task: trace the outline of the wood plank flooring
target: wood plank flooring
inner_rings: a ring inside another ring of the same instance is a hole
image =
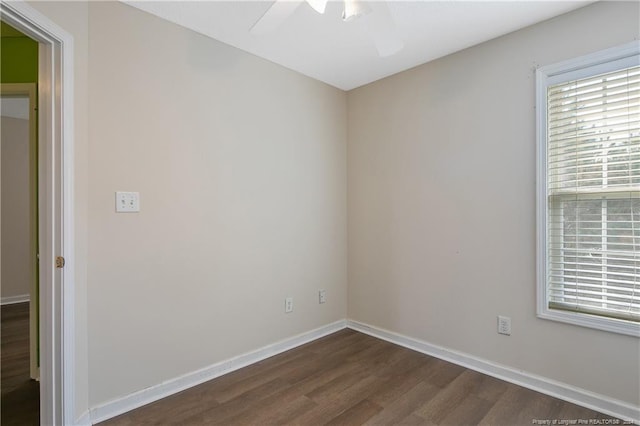
[[[351,330],[346,329],[323,338],[104,422],[102,426],[119,426],[165,424],[187,425],[416,425],[532,425],[534,419],[607,419],[611,417],[479,373]]]
[[[17,425],[22,426],[39,425],[39,383],[30,379],[29,374],[29,302],[1,306],[1,353],[0,357],[1,367],[1,379],[0,422],[3,426]]]

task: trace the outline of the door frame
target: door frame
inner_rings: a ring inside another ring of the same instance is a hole
[[[73,37],[48,18],[23,1],[2,1],[0,3],[0,13],[3,20],[39,43],[38,106],[39,221],[40,335],[40,423],[50,425],[64,425],[75,424],[75,327],[74,318],[75,306],[73,188],[73,134],[74,128],[73,105],[74,88]],[[65,261],[64,268],[56,268],[56,256],[63,256]]]
[[[29,229],[30,273],[31,277],[29,285],[29,341],[30,377],[39,381],[38,360],[38,346],[37,342],[38,336],[38,268],[38,208],[37,204],[38,183],[37,178],[38,174],[37,123],[37,88],[36,83],[5,83],[0,85],[0,96],[5,97],[28,97],[28,140],[29,196]]]

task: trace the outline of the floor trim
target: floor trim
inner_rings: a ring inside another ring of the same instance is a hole
[[[495,363],[461,352],[456,351],[360,322],[352,320],[347,320],[347,327],[352,329],[413,350],[442,359],[491,376],[588,408],[625,420],[631,420],[636,424],[640,424],[640,407],[564,383]]]
[[[89,411],[85,411],[81,416],[77,418],[74,425],[77,426],[90,426],[91,424],[91,420],[90,413]]]
[[[463,366],[470,369],[585,407],[625,420],[630,420],[640,425],[640,408],[625,402],[611,398],[544,377],[518,370],[461,352],[453,350],[354,320],[341,320],[275,343],[167,381],[90,409],[90,421],[84,414],[77,424],[96,424],[223,375],[302,345],[345,328],[349,328],[398,345]]]
[[[281,353],[335,332],[346,328],[346,320],[341,320],[301,334],[280,341],[250,352],[229,359],[167,381],[100,405],[91,409],[91,423],[95,424],[148,404],[215,378]]]
[[[28,302],[30,301],[30,295],[28,294],[22,294],[24,295],[20,295],[3,297],[0,300],[0,305],[5,305],[21,303]]]

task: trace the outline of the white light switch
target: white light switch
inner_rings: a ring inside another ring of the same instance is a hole
[[[138,192],[122,192],[118,191],[120,192],[116,192],[116,212],[140,212],[140,197]]]

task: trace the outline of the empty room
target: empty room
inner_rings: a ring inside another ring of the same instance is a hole
[[[2,251],[2,382],[1,421],[3,425],[327,425],[501,425],[640,424],[640,1],[361,1],[357,0],[183,1],[4,1],[0,2],[2,71]]]

